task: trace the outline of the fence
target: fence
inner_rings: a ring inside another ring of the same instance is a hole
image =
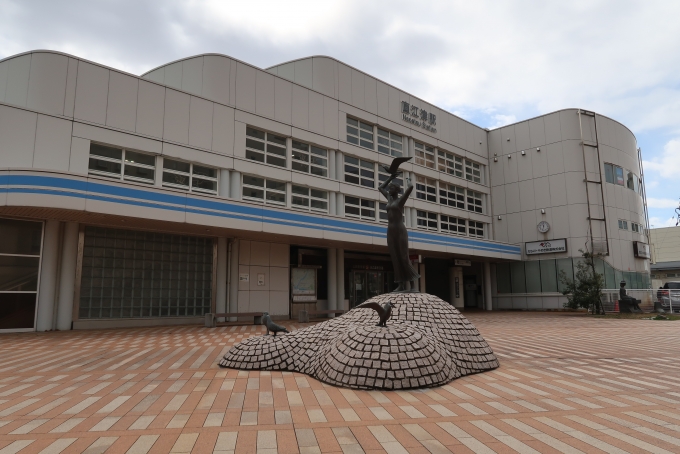
[[[627,295],[640,301],[639,305],[641,310],[646,313],[655,312],[657,308],[661,308],[668,313],[680,313],[680,290],[631,289],[633,290],[627,290]],[[618,303],[619,297],[619,289],[604,289],[603,292],[602,302],[606,313],[615,313],[619,312],[619,307]]]

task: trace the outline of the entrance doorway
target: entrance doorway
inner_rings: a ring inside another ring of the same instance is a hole
[[[350,303],[350,309],[377,295],[384,293],[384,271],[379,271],[353,270],[349,273],[350,293],[349,297]]]
[[[478,307],[477,299],[478,291],[479,290],[476,276],[465,275],[464,278],[464,306],[467,308]]]

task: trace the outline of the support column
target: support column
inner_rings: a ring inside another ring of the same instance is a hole
[[[72,222],[65,223],[62,247],[61,264],[58,305],[57,312],[56,329],[63,331],[72,329],[73,310],[78,247],[79,231],[79,227],[78,223]]]
[[[426,275],[425,271],[426,271],[425,263],[424,262],[420,264],[419,265],[419,272],[420,276],[419,285],[419,290],[422,294],[427,292],[426,287]]]
[[[59,242],[59,222],[55,220],[48,220],[45,224],[44,236],[42,254],[42,261],[40,271],[40,280],[37,309],[36,331],[42,331],[52,330],[56,292]]]
[[[485,309],[491,312],[492,308],[492,296],[491,273],[491,266],[490,262],[484,262],[484,280],[485,290],[484,294],[485,304]]]
[[[338,214],[337,213],[336,194],[336,193],[332,192],[329,192],[329,214],[334,215]]]
[[[337,273],[337,252],[335,248],[329,248],[327,251],[327,290],[328,310],[338,310]],[[335,315],[331,315],[331,317]]]
[[[328,177],[333,180],[337,179],[336,174],[336,157],[335,159],[336,154],[335,150],[329,150],[328,163]]]
[[[404,213],[405,223],[405,227],[410,228],[412,228],[411,221],[411,207],[404,207]]]
[[[226,169],[220,169],[219,180],[219,196],[221,197],[228,198],[230,194],[230,171]]]
[[[335,168],[335,179],[339,181],[344,181],[344,162],[343,153],[340,151],[336,151],[335,154],[336,163]]]
[[[231,243],[231,251],[229,267],[230,284],[229,291],[229,305],[228,312],[234,313],[238,311],[238,298],[239,276],[239,239],[234,239]]]
[[[163,156],[162,155],[156,157],[156,161],[155,180],[154,185],[159,187],[162,186],[163,164]]]
[[[459,309],[464,308],[464,291],[463,272],[462,267],[450,267],[449,269],[451,286],[451,304],[455,307]]]
[[[237,171],[232,171],[230,177],[230,198],[237,200],[241,200],[241,173]]]
[[[336,273],[337,299],[337,310],[347,310],[350,308],[345,306],[344,302],[345,296],[344,291],[345,287],[344,270],[344,249],[337,249],[336,258],[337,258]]]
[[[417,211],[415,207],[414,207],[410,209],[411,217],[411,228],[416,229],[418,225],[417,222]]]
[[[336,193],[336,214],[339,216],[344,217],[345,214],[344,209],[344,194],[340,193]]]
[[[219,237],[217,240],[217,247],[216,292],[216,305],[215,309],[216,313],[223,313],[227,312],[227,300],[228,256],[228,242],[226,237]]]

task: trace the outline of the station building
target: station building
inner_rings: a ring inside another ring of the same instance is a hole
[[[583,109],[566,109],[493,130],[484,129],[332,58],[314,56],[262,69],[223,55],[205,54],[173,62],[138,76],[58,52],[32,51],[0,61],[0,330],[60,330],[172,324],[203,323],[205,313],[269,312],[276,319],[296,318],[299,309],[348,309],[395,286],[386,245],[384,201],[376,188],[388,176],[382,167],[398,156],[412,156],[400,178],[410,178],[416,186],[404,212],[412,257],[422,276],[417,286],[461,308],[498,309],[562,309],[560,272],[572,277],[581,249],[603,254],[596,264],[611,289],[624,278],[632,289],[649,287],[649,244],[640,156],[634,135],[622,123]]]

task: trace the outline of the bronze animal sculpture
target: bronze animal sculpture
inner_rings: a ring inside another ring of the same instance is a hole
[[[388,301],[381,306],[381,305],[375,302],[367,302],[359,305],[354,308],[368,308],[372,309],[376,311],[380,318],[379,322],[376,326],[382,327],[386,327],[386,322],[390,317],[392,313],[392,308],[396,306],[392,302]]]
[[[270,331],[274,333],[274,337],[276,337],[277,332],[281,332],[290,333],[286,328],[274,323],[271,318],[268,312],[263,312],[262,320],[262,324],[266,327],[268,336]]]
[[[413,185],[408,177],[406,178],[407,186],[403,195],[399,196],[400,186],[392,182],[400,172],[399,167],[402,163],[408,161],[412,157],[402,157],[393,159],[392,165],[388,168],[384,166],[385,170],[391,175],[379,187],[381,194],[387,199],[386,210],[388,219],[387,232],[387,244],[394,270],[395,282],[399,286],[392,292],[406,292],[415,291],[415,281],[421,277],[410,262],[408,251],[408,233],[404,224],[403,217],[404,206],[413,189]]]

